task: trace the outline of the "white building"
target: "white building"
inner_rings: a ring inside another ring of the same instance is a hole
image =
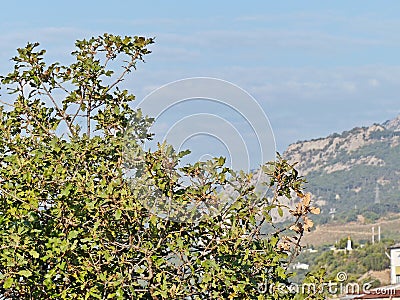
[[[293,269],[303,270],[307,270],[309,269],[309,265],[304,263],[297,262],[297,263],[293,265]]]
[[[347,242],[346,250],[351,251],[352,249],[352,242],[350,238],[350,237],[349,235]]]
[[[396,284],[400,283],[400,243],[399,243],[390,247],[391,268],[391,284]]]

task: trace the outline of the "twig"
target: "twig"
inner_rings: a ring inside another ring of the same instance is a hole
[[[46,94],[49,98],[55,107],[57,111],[63,119],[67,125],[69,130],[72,135],[75,135],[75,131],[73,130],[72,125],[68,120],[68,115],[59,107],[54,98],[44,84],[43,81],[39,80],[41,81],[41,85]]]
[[[10,107],[16,108],[15,107],[15,105],[10,104],[2,100],[0,100],[0,104],[1,103]]]
[[[131,67],[135,64],[136,59],[140,56],[140,52],[138,51],[136,51],[135,55],[132,57],[130,62],[125,68],[124,72],[121,73],[121,74],[115,82],[110,85],[109,84],[108,90],[110,90],[120,82],[122,81],[125,75],[129,72]]]

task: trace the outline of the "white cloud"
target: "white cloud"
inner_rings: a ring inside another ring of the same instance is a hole
[[[368,84],[373,87],[378,87],[380,86],[380,82],[376,79],[373,78],[368,80]]]
[[[393,118],[400,112],[399,90],[400,84],[400,66],[372,65],[368,66],[336,67],[326,68],[298,67],[230,67],[206,69],[198,66],[186,72],[184,69],[167,70],[142,68],[136,78],[125,83],[129,86],[140,87],[139,93],[139,99],[155,88],[174,80],[199,75],[210,75],[233,82],[250,93],[259,102],[270,119],[276,138],[279,150],[283,151],[286,145],[295,141],[329,135],[331,133],[350,129],[356,126],[363,126]]]

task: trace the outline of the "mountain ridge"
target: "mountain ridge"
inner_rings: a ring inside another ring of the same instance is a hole
[[[375,219],[387,212],[400,212],[400,114],[397,116],[380,124],[376,123],[370,126],[356,127],[350,130],[332,134],[326,137],[298,142],[289,145],[283,156],[291,163],[297,162],[297,169],[308,181],[307,188],[313,195],[316,203],[323,210],[318,220],[323,223],[338,217],[344,221],[355,221],[359,215],[364,215],[368,218]]]

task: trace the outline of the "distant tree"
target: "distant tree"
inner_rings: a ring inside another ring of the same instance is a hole
[[[348,238],[344,237],[345,238],[341,238],[335,245],[336,248],[339,249],[345,249],[347,245]]]
[[[177,153],[165,143],[153,152],[143,150],[143,142],[152,137],[148,130],[152,120],[129,106],[135,96],[119,87],[122,80],[150,52],[147,48],[154,39],[141,37],[123,37],[106,34],[100,37],[76,41],[75,61],[66,67],[58,63],[47,64],[44,58],[45,50],[40,50],[38,42],[19,49],[13,70],[0,80],[11,96],[1,99],[0,117],[0,293],[7,299],[290,299],[292,294],[281,290],[289,281],[288,263],[298,253],[301,236],[313,225],[307,214],[319,212],[311,206],[309,196],[302,192],[303,179],[289,163],[281,158],[262,166],[262,170],[270,176],[267,185],[274,194],[270,199],[257,193],[250,175],[235,172],[224,166],[225,159],[217,158],[178,168],[178,162],[186,152]],[[206,216],[196,222],[175,222],[158,216],[143,204],[144,196],[151,200],[157,192],[181,205],[193,200],[219,204],[221,187],[230,186],[234,191],[232,204],[216,216]],[[293,222],[281,229],[271,215],[282,215],[283,209],[290,210]],[[298,196],[296,207],[288,209],[281,199]],[[124,174],[124,169],[130,167],[137,172],[129,179]],[[268,235],[259,230],[266,223],[273,229]],[[124,64],[118,75],[109,67]],[[190,184],[182,186],[185,177]]]

